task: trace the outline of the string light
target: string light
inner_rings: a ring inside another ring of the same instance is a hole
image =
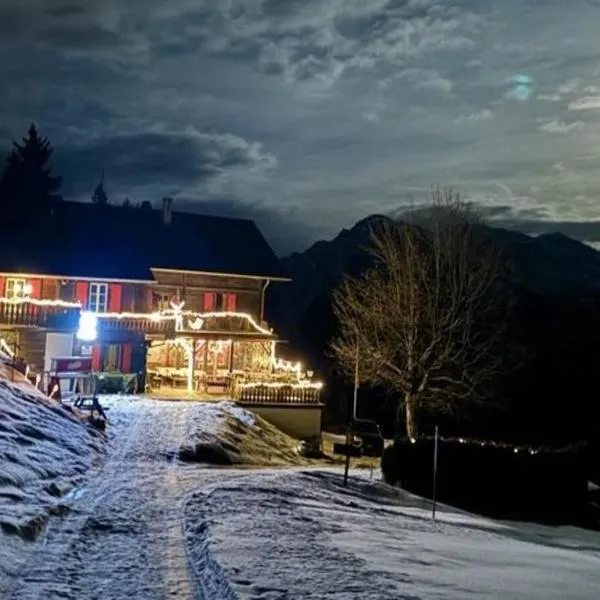
[[[47,306],[65,308],[82,308],[81,303],[65,301],[57,299],[53,300],[29,298],[14,298],[0,297],[0,303],[12,305],[30,304],[38,306]]]
[[[450,438],[440,436],[438,439],[443,442],[450,443],[470,444],[485,447],[489,447],[508,450],[512,449],[513,453],[527,452],[533,455],[541,451],[539,449],[523,446],[516,446],[511,444],[499,442],[476,440],[478,439]],[[422,436],[418,440],[411,438],[410,442],[415,443],[418,441],[432,441],[434,438],[430,436]]]
[[[306,380],[295,383],[281,382],[250,382],[240,383],[238,387],[245,389],[265,388],[278,389],[284,388],[301,389],[311,389],[320,390],[324,387],[322,382],[313,382]]]
[[[79,309],[81,313],[80,318],[86,324],[90,325],[89,331],[80,331],[87,337],[91,337],[91,320],[123,320],[127,319],[138,320],[147,320],[154,323],[174,321],[176,332],[183,333],[183,319],[187,319],[188,328],[193,331],[201,331],[208,319],[236,318],[247,321],[255,332],[272,337],[274,334],[272,329],[261,326],[249,313],[230,311],[197,312],[184,310],[184,301],[171,302],[171,309],[143,313],[137,312],[100,312],[82,311],[82,304],[58,299],[12,298],[0,297],[0,303],[10,305],[30,304],[35,306]],[[271,354],[270,361],[273,370],[293,374],[298,378],[296,382],[251,382],[239,385],[247,388],[258,387],[281,388],[290,386],[294,389],[322,389],[323,383],[310,381],[311,372],[308,379],[304,378],[303,366],[301,362],[294,362],[275,357],[275,341],[271,339]],[[181,346],[184,350],[187,358],[187,386],[189,391],[193,391],[193,370],[194,366],[193,345],[190,339],[181,336],[166,342]],[[209,346],[209,350],[216,353],[222,352],[232,340],[215,340]],[[12,357],[12,351],[3,339],[0,339],[0,350]]]
[[[300,373],[304,370],[301,362],[294,363],[290,361],[283,359],[279,359],[273,356],[272,361],[273,367],[277,370],[296,373]]]
[[[187,360],[187,392],[193,392],[194,388],[193,372],[194,368],[194,354],[193,343],[188,338],[182,337],[178,337],[171,340],[166,340],[167,345],[179,346],[183,349]]]

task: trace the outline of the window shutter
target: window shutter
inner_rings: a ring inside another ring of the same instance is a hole
[[[121,365],[121,371],[124,373],[130,373],[131,371],[132,344],[122,344]]]
[[[205,312],[210,312],[215,310],[216,300],[216,292],[205,292],[204,297],[204,306],[203,308]]]
[[[5,293],[5,279],[4,277],[0,277],[0,297],[4,297]]]
[[[92,371],[101,371],[101,344],[94,344],[92,348]]]
[[[32,279],[27,282],[31,285],[32,291],[30,297],[34,299],[41,299],[42,284],[42,280],[40,279]]]
[[[81,282],[76,282],[75,289],[75,296],[76,300],[80,303],[83,309],[87,309],[88,299],[88,290],[89,286],[87,282],[83,282],[79,281]]]
[[[228,293],[230,294],[226,294],[225,301],[225,310],[231,312],[236,312],[236,306],[237,302],[236,294]]]
[[[121,312],[122,298],[122,284],[109,284],[109,293],[108,312]]]

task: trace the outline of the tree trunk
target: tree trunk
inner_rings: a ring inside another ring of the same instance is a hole
[[[412,439],[416,439],[417,435],[415,417],[415,399],[413,394],[409,392],[405,394],[404,409],[405,407],[405,417],[406,433],[408,438]]]

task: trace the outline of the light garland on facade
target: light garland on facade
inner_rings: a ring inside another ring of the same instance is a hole
[[[11,305],[31,304],[37,306],[42,306],[66,308],[83,308],[79,302],[70,302],[57,299],[53,300],[45,299],[23,298],[14,298],[0,297],[0,303]]]
[[[249,313],[230,311],[214,312],[199,312],[183,310],[184,302],[178,304],[172,303],[172,309],[142,313],[138,312],[99,312],[95,313],[98,319],[145,319],[155,322],[173,320],[177,321],[186,317],[194,324],[189,328],[199,330],[206,319],[213,318],[240,318],[249,322],[257,332],[267,335],[273,335],[273,330],[262,327]],[[0,297],[0,303],[14,305],[31,304],[37,306],[68,308],[82,308],[81,302],[73,302],[56,299],[14,298]]]
[[[276,382],[250,382],[240,383],[238,387],[245,389],[265,388],[274,389],[288,388],[300,390],[304,389],[308,390],[309,389],[320,390],[324,387],[322,382],[315,382],[304,380],[296,383]]]
[[[16,306],[28,304],[41,307],[50,307],[80,310],[80,318],[92,314],[96,320],[123,320],[127,319],[138,320],[147,320],[154,323],[169,321],[175,321],[175,329],[180,335],[172,340],[165,340],[168,344],[183,347],[187,361],[187,389],[192,393],[194,389],[194,353],[195,344],[190,338],[184,337],[183,323],[186,318],[190,330],[200,333],[207,319],[238,318],[247,321],[257,333],[273,337],[273,330],[263,327],[248,313],[232,311],[221,311],[199,312],[183,310],[184,302],[171,302],[171,309],[143,313],[137,312],[100,312],[84,311],[81,302],[72,302],[58,299],[14,298],[0,297],[0,304]],[[271,340],[270,362],[272,370],[295,375],[296,382],[282,382],[260,381],[240,383],[239,387],[246,389],[268,388],[273,389],[290,388],[296,390],[322,390],[323,382],[314,382],[309,379],[313,375],[308,371],[309,378],[305,378],[302,363],[277,358],[275,354],[276,344],[275,340]],[[208,347],[209,351],[216,353],[221,352],[231,345],[232,339],[211,341]],[[12,351],[4,339],[0,337],[0,355],[12,357]]]
[[[194,346],[192,341],[184,337],[178,337],[172,340],[166,340],[167,345],[178,346],[184,350],[187,362],[187,392],[194,392],[194,380],[193,376],[194,368]]]
[[[274,357],[273,356],[272,362],[274,369],[286,372],[296,373],[299,374],[303,372],[303,366],[301,362],[294,363],[291,361]]]

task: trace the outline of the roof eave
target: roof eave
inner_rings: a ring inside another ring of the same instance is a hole
[[[207,275],[223,277],[232,277],[256,280],[266,280],[284,282],[292,282],[291,278],[282,276],[264,275],[251,275],[236,273],[232,273],[216,271],[192,270],[157,267],[151,267],[150,269],[154,274],[154,271],[160,271],[165,272],[186,274]]]

